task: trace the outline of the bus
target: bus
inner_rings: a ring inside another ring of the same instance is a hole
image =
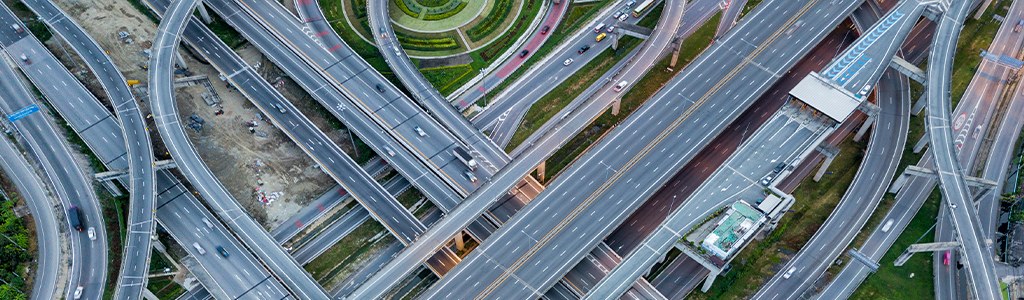
[[[654,0],[644,0],[640,5],[635,8],[632,14],[632,16],[638,18],[649,8],[654,4]]]

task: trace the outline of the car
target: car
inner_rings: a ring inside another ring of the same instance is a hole
[[[283,114],[286,113],[287,113],[287,111],[282,105],[274,103],[273,106],[278,109],[279,112]]]
[[[221,246],[217,246],[216,248],[219,253],[224,257],[227,258],[229,255],[227,251]]]
[[[387,154],[392,157],[396,155],[395,151],[391,148],[389,146],[385,146],[384,148]]]
[[[767,187],[775,178],[776,174],[772,173],[774,174],[769,174],[762,178],[759,183],[763,186]]]
[[[21,54],[20,59],[24,61],[23,62],[27,64],[31,64],[32,62],[27,56],[26,54]]]
[[[563,65],[566,66],[570,65],[573,61],[573,59],[572,58],[568,58],[564,61]]]
[[[528,49],[524,49],[519,55],[520,58],[523,58],[528,55],[529,51]]]
[[[863,87],[858,94],[857,93],[858,98],[866,96],[871,90],[872,89],[872,85],[868,84]]]
[[[629,0],[629,1],[625,3],[625,7],[628,8],[633,7],[631,6],[635,5],[636,1],[634,0]]]
[[[583,45],[583,47],[582,45],[578,51],[579,54],[583,54],[584,53],[591,48],[590,47],[589,45]]]
[[[74,299],[79,299],[81,298],[83,294],[84,288],[83,286],[79,285],[76,289],[73,295]]]
[[[948,202],[950,203],[950,208],[952,209],[956,209],[957,207],[958,206],[954,203],[952,202]]]
[[[383,28],[379,28],[379,33],[380,31],[381,35],[383,38],[387,38],[387,33],[385,29]]]
[[[595,33],[599,33],[605,28],[606,24],[602,23],[598,24],[600,25],[595,26],[594,31]]]
[[[602,33],[595,37],[597,42],[599,42],[603,40],[607,35],[606,33]]]
[[[618,20],[621,22],[625,22],[628,19],[629,15],[628,13],[623,13],[623,14],[619,16]]]
[[[787,279],[791,277],[794,273],[796,269],[795,267],[791,267],[784,275],[784,279]]]
[[[384,93],[385,92],[383,88],[380,84],[376,84],[375,86],[377,90],[381,93]]]
[[[464,172],[464,174],[470,182],[474,182],[474,184],[477,180],[477,178],[470,170],[469,172],[468,170]]]
[[[613,89],[614,92],[619,92],[624,88],[625,88],[628,83],[628,81],[622,81],[618,83]]]
[[[201,220],[207,227],[211,229],[215,227],[214,226],[213,224],[208,218],[204,217]]]
[[[612,15],[613,19],[618,19],[623,13],[621,11],[617,11]]]
[[[96,240],[96,232],[94,227],[89,227],[87,231],[87,234],[90,240]]]
[[[542,28],[541,33],[542,35],[547,34],[549,32],[550,28],[550,26],[546,25]]]
[[[787,165],[784,162],[779,164],[773,169],[773,173],[779,173],[784,170]]]
[[[395,46],[393,48],[396,54],[400,55],[401,53],[401,51],[399,47]]]
[[[204,255],[206,254],[206,250],[197,242],[194,242],[192,245],[197,251],[200,255]]]
[[[18,33],[22,33],[24,31],[22,27],[18,24],[12,24],[11,27],[14,31]]]
[[[424,130],[420,127],[418,126],[414,126],[414,131],[421,137],[427,136]]]
[[[616,26],[612,25],[614,26],[609,26],[606,31],[609,33],[611,33],[615,30]]]

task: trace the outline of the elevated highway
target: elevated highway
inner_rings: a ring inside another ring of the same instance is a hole
[[[28,7],[59,36],[66,41],[92,71],[110,99],[121,124],[122,134],[125,138],[126,151],[129,173],[126,186],[129,190],[129,216],[126,222],[129,226],[121,259],[121,268],[115,293],[116,299],[138,299],[142,297],[142,290],[145,289],[148,277],[151,240],[155,226],[154,215],[156,200],[156,189],[153,151],[148,128],[137,103],[124,77],[107,54],[91,36],[64,12],[50,1],[31,0],[22,2]]]

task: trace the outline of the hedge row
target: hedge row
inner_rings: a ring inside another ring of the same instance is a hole
[[[452,37],[436,38],[424,38],[414,37],[403,34],[396,33],[396,36],[403,48],[421,51],[429,51],[452,50],[457,49],[460,47],[456,40]]]
[[[485,19],[465,32],[472,41],[479,41],[496,30],[509,14],[515,1],[513,0],[497,0],[497,2],[492,10]]]
[[[413,2],[407,3],[403,0],[395,0],[398,7],[406,14],[414,18],[418,18],[421,11],[421,8]],[[407,5],[411,3],[413,5]]]
[[[435,7],[423,7],[421,11],[425,10],[426,15],[437,14],[443,14],[457,9],[466,3],[461,0],[452,0],[443,6]],[[409,0],[414,1],[416,0]]]
[[[513,23],[509,31],[498,39],[495,40],[482,51],[480,53],[481,58],[485,61],[489,61],[496,56],[501,54],[501,52],[507,50],[510,43],[512,43],[514,38],[516,38],[520,30],[521,30],[531,22],[526,14],[520,14],[520,20]],[[530,11],[534,5],[532,0],[524,10],[525,11]]]
[[[468,3],[466,2],[458,2],[459,4],[455,9],[439,14],[428,14],[423,18],[426,20],[440,20],[448,18],[462,11]]]
[[[367,16],[366,5],[366,0],[353,0],[351,1],[353,9],[355,13],[357,18],[363,18]],[[396,0],[400,2],[402,1],[400,0]]]

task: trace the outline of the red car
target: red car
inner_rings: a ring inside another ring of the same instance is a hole
[[[541,31],[542,36],[543,34],[547,34],[550,28],[550,26],[544,26]]]

